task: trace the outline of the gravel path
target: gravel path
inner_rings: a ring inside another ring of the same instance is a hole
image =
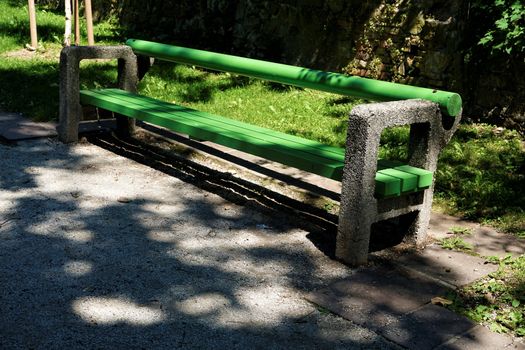
[[[398,348],[372,331],[316,307],[303,298],[305,293],[351,275],[352,270],[329,259],[307,238],[307,232],[287,225],[281,219],[268,217],[245,206],[238,206],[191,184],[87,143],[65,146],[52,138],[19,142],[16,146],[0,145],[0,349],[31,348],[46,349],[83,348],[303,348],[307,349]]]

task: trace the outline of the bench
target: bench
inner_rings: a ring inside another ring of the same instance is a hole
[[[359,265],[367,262],[372,225],[386,219],[396,219],[406,227],[406,235],[416,245],[424,244],[429,221],[433,190],[433,174],[436,169],[438,155],[457,128],[461,115],[461,98],[455,93],[422,88],[257,60],[139,40],[131,39],[123,46],[69,47],[62,49],[60,63],[60,92],[59,137],[64,143],[78,140],[78,125],[82,118],[81,105],[89,105],[117,113],[117,131],[126,134],[133,134],[135,119],[160,126],[196,139],[210,141],[342,182],[341,200],[335,257],[351,265]],[[209,69],[238,74],[290,85],[387,102],[364,104],[355,107],[350,111],[346,147],[343,149],[181,106],[137,94],[137,83],[152,62],[152,58],[197,66]],[[118,59],[118,88],[86,90],[79,91],[79,62],[84,59]],[[379,138],[384,128],[410,124],[409,155],[408,164],[378,159]]]

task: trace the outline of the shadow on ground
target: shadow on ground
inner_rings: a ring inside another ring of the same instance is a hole
[[[345,320],[307,302],[303,294],[351,276],[354,271],[330,259],[305,237],[308,233],[320,235],[319,241],[329,242],[334,220],[293,208],[297,203],[268,193],[262,188],[246,188],[241,180],[218,174],[180,158],[174,163],[161,154],[156,156],[142,145],[109,137],[97,137],[89,140],[107,150],[88,144],[69,146],[50,140],[23,142],[16,146],[0,145],[2,156],[0,163],[0,285],[0,347],[5,348],[304,348],[399,348],[394,344],[369,329]],[[155,170],[114,154],[124,155],[141,163],[155,163]]]

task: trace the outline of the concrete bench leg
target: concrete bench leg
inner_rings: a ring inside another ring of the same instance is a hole
[[[379,200],[374,197],[375,181],[379,143],[381,132],[388,127],[406,125],[411,125],[409,145],[409,165],[435,172],[440,151],[448,142],[459,124],[460,116],[455,118],[442,116],[437,105],[429,101],[417,100],[407,100],[355,106],[350,114],[342,186],[338,231],[336,242],[336,257],[346,263],[353,265],[360,265],[367,262],[372,224],[382,220],[399,217],[411,213],[415,214],[406,231],[406,239],[418,245],[425,242],[430,217],[433,195],[433,186],[416,196],[417,200],[404,196],[393,199]],[[453,118],[448,120],[443,118]]]
[[[352,136],[347,138],[345,162],[343,173],[340,210],[336,248],[336,256],[351,265],[358,265],[366,263],[370,238],[370,229],[377,216],[377,202],[374,197],[375,181],[380,134],[380,130],[370,127],[365,120],[361,120],[357,114],[351,118],[349,127],[352,131]]]
[[[59,139],[66,143],[78,141],[78,126],[82,116],[82,110],[79,100],[79,85],[80,61],[84,59],[118,59],[118,87],[126,91],[136,92],[138,80],[137,73],[137,58],[130,47],[126,46],[71,46],[63,49],[60,56],[59,120],[58,133]],[[125,117],[117,118],[117,127],[119,132],[125,134],[133,133],[134,127],[134,120]]]

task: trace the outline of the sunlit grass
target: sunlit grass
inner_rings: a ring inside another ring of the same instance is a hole
[[[223,73],[218,74],[188,67],[163,64],[154,67],[141,83],[140,88],[141,93],[163,100],[180,104],[193,108],[307,138],[335,146],[344,147],[348,113],[354,105],[363,101],[318,91],[301,89]]]

